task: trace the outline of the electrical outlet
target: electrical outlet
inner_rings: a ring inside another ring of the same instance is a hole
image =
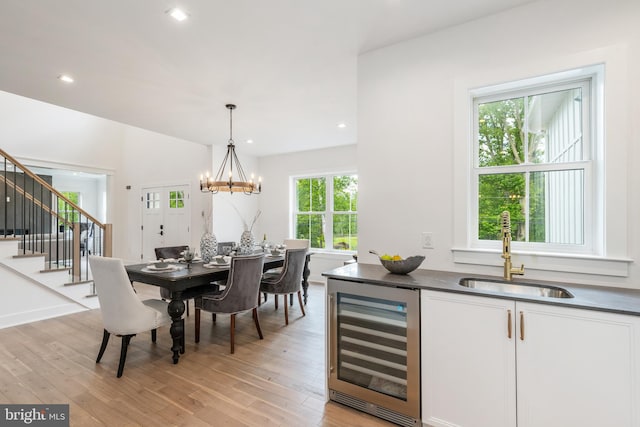
[[[433,233],[431,232],[423,232],[421,236],[422,238],[422,248],[427,249],[434,249],[434,244]]]

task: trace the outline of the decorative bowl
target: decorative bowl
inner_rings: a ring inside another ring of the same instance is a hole
[[[377,255],[381,263],[390,273],[395,274],[407,274],[413,271],[418,268],[425,259],[425,256],[419,255],[415,256],[411,256],[402,260],[395,261],[391,260],[385,260],[381,259],[379,255],[374,251],[369,252]]]
[[[166,262],[157,262],[153,264],[156,269],[164,269],[168,267],[170,265]]]

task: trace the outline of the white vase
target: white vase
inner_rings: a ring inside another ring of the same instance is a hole
[[[249,230],[245,230],[242,234],[240,239],[239,248],[239,254],[249,254],[253,253],[254,248],[255,244],[255,238]]]
[[[204,263],[210,263],[217,254],[217,240],[214,234],[206,232],[201,236],[200,246],[201,256]]]

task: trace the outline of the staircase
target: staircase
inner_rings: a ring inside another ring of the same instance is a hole
[[[111,239],[112,229],[110,224],[102,224],[51,186],[46,180],[30,171],[0,148],[0,328],[21,324],[95,308],[98,304],[88,264],[88,254],[111,256]]]
[[[95,308],[99,306],[97,297],[92,296],[92,282],[71,282],[70,269],[45,269],[45,254],[19,255],[18,243],[20,239],[10,238],[0,238],[0,279],[2,283],[0,290],[0,328],[41,320]]]

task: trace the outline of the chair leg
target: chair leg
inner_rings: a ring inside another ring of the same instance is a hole
[[[120,359],[118,369],[117,376],[119,379],[122,375],[126,358],[127,350],[131,338],[136,335],[125,335],[123,336],[122,337],[122,343]]]
[[[105,328],[103,331],[103,338],[99,352],[95,363],[99,363],[106,349],[109,340],[110,334]]]
[[[230,317],[230,353],[234,355],[234,344],[235,330],[235,326],[236,314],[231,314]]]
[[[189,306],[189,300],[185,300],[184,303],[185,301],[186,309],[186,315],[188,316],[190,315]]]
[[[301,311],[303,316],[306,316],[302,299],[301,291],[299,291],[297,292],[298,296],[298,299]]]
[[[195,322],[194,320],[195,326],[195,343],[199,343],[200,337],[200,321],[201,311],[198,307],[195,310]]]
[[[151,332],[151,338],[153,343],[155,343],[157,338],[157,336],[156,329],[152,329]]]
[[[287,299],[287,295],[283,295],[284,303],[285,319],[285,324],[288,325],[288,308]]]
[[[293,306],[293,294],[290,294],[289,297],[289,305],[292,306]]]
[[[260,339],[263,339],[263,335],[261,329],[259,321],[257,308],[253,308],[253,317],[256,328]]]
[[[215,323],[217,319],[216,314],[217,313],[212,313],[212,322]]]
[[[278,295],[276,294],[274,294],[275,308],[277,311],[278,307]],[[285,301],[285,307],[286,305],[286,299]]]

